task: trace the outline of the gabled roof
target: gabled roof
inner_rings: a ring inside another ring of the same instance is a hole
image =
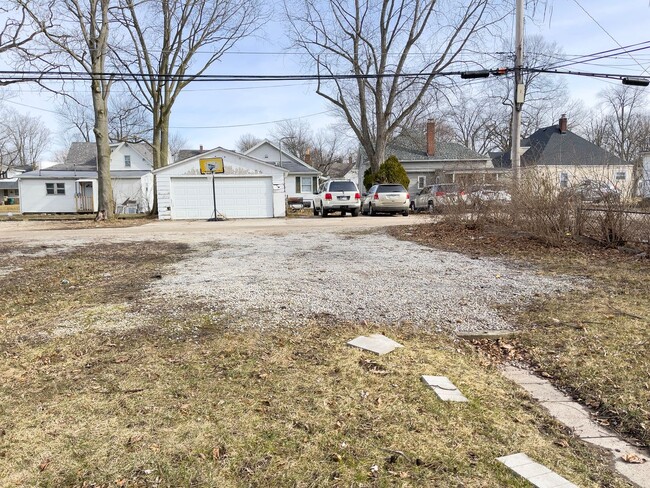
[[[487,157],[458,143],[450,142],[436,142],[434,155],[429,156],[426,151],[426,135],[423,133],[403,132],[389,143],[386,149],[386,156],[394,155],[400,162],[417,161],[457,161],[470,160],[472,161],[489,159]]]
[[[201,149],[197,150],[193,149],[180,149],[176,155],[175,161],[174,162],[182,161],[206,152],[208,151]]]
[[[42,171],[97,171],[97,150],[95,142],[73,142],[69,150],[64,163],[54,165],[43,169]],[[118,143],[111,143],[110,147],[112,151],[117,150],[124,145],[128,145],[136,151],[144,158],[149,161],[153,162],[153,156],[151,146],[147,143],[138,143],[120,142]]]
[[[521,156],[521,166],[574,165],[578,166],[589,165],[626,165],[630,164],[593,143],[568,130],[562,133],[558,124],[540,129],[521,141],[522,148],[528,148]],[[512,165],[510,153],[492,153],[492,160],[495,167],[510,168]]]
[[[243,157],[260,164],[282,170],[285,172],[290,172],[285,168],[280,168],[272,164],[266,162],[254,157],[223,148],[219,146],[210,150],[201,152],[200,153],[182,160],[177,161],[167,166],[154,170],[153,173],[161,172],[173,167],[179,166],[186,163],[188,161],[197,158],[199,155],[207,157],[211,157],[211,155],[220,152],[224,152],[228,154],[239,157]]]
[[[320,174],[321,172],[303,161],[296,156],[283,149],[281,153],[288,158],[282,160],[282,167],[291,173],[308,174]],[[267,139],[266,139],[244,152],[247,155],[264,145],[268,145],[280,152],[280,148]]]

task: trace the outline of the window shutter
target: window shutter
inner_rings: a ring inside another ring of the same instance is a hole
[[[301,191],[301,181],[300,177],[297,177],[295,178],[296,182],[296,193],[300,193]]]
[[[317,189],[318,184],[317,179],[317,177],[313,177],[312,180],[312,190],[314,193]]]

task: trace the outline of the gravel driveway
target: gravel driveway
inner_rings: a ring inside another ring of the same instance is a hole
[[[535,295],[564,291],[576,285],[569,280],[541,276],[532,270],[494,259],[473,259],[467,256],[432,249],[409,242],[399,241],[382,233],[312,232],[279,235],[257,234],[216,236],[210,243],[201,244],[192,257],[179,263],[147,292],[169,300],[199,301],[216,312],[224,312],[239,318],[242,325],[264,328],[279,325],[298,325],[316,316],[391,324],[405,320],[428,328],[461,331],[511,328],[494,309],[499,304],[521,305]]]

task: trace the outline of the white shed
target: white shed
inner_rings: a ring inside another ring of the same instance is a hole
[[[214,208],[216,204],[217,215],[229,218],[261,218],[282,217],[286,216],[285,203],[285,177],[288,170],[260,160],[219,147],[154,171],[157,185],[158,211],[161,220],[176,219],[208,219],[214,217]],[[212,175],[200,174],[200,159],[223,158],[224,173]]]

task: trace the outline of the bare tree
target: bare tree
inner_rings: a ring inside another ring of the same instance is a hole
[[[434,90],[436,77],[455,63],[461,61],[461,55],[478,32],[495,20],[496,10],[489,9],[488,0],[464,0],[447,9],[435,0],[285,0],[286,15],[291,26],[295,45],[305,53],[307,59],[320,75],[316,92],[335,106],[348,123],[369,159],[372,171],[376,171],[385,158],[385,149],[394,132],[411,116],[426,105],[423,101]]]
[[[288,120],[277,123],[269,133],[269,139],[277,145],[281,144],[283,150],[288,152],[303,160],[305,159],[308,150],[310,150],[314,144],[313,140],[313,136],[310,125],[305,121],[301,119]]]
[[[250,133],[242,134],[238,139],[235,144],[236,148],[239,152],[245,152],[260,143],[261,139]]]
[[[343,137],[339,133],[331,128],[327,130],[318,131],[311,145],[311,165],[320,171],[324,174],[329,174],[331,169],[335,164],[339,164],[343,162],[346,156],[346,152],[343,141]]]
[[[188,139],[178,132],[174,132],[169,135],[169,148],[173,161],[175,161],[181,149],[188,145]]]
[[[3,112],[0,127],[0,138],[2,142],[0,149],[0,161],[5,168],[13,166],[27,166],[35,169],[39,158],[48,147],[50,132],[40,119],[11,110]]]
[[[108,126],[108,99],[113,79],[106,76],[106,65],[110,40],[109,35],[110,22],[109,11],[111,0],[44,0],[39,6],[26,0],[18,0],[38,25],[52,24],[51,28],[44,30],[44,34],[48,42],[48,56],[39,56],[39,61],[50,67],[76,66],[85,72],[89,80],[94,116],[93,132],[97,149],[98,186],[99,206],[97,218],[112,219],[114,214],[114,200],[110,172],[110,144]]]
[[[108,119],[109,141],[114,142],[138,142],[150,140],[151,126],[145,110],[139,103],[130,96],[123,93],[118,96],[112,95],[108,102]],[[91,142],[95,141],[93,132],[94,118],[94,111],[89,97],[73,98],[69,96],[63,96],[59,105],[58,116],[65,140]]]
[[[135,76],[136,84],[133,93],[152,115],[154,168],[165,166],[169,159],[169,123],[173,106],[182,90],[217,61],[239,41],[252,33],[259,26],[261,12],[259,0],[142,0],[137,2],[133,0],[120,0],[119,20],[127,30],[127,41],[115,50],[123,67]],[[200,50],[210,53],[204,56],[197,56]],[[198,69],[189,72],[195,62]]]
[[[44,30],[50,27],[50,22],[35,22],[35,20],[23,4],[22,0],[5,0],[0,7],[0,19],[2,19],[0,26],[0,54],[14,53],[20,56],[30,44],[37,39]],[[25,80],[19,77],[12,78],[11,77],[0,80],[0,86],[4,86]]]
[[[625,161],[633,162],[637,160],[648,133],[644,133],[644,126],[643,119],[647,117],[646,104],[646,95],[643,89],[631,86],[621,85],[615,85],[600,92],[601,106],[606,114],[604,119],[607,129],[606,145],[610,151]]]

